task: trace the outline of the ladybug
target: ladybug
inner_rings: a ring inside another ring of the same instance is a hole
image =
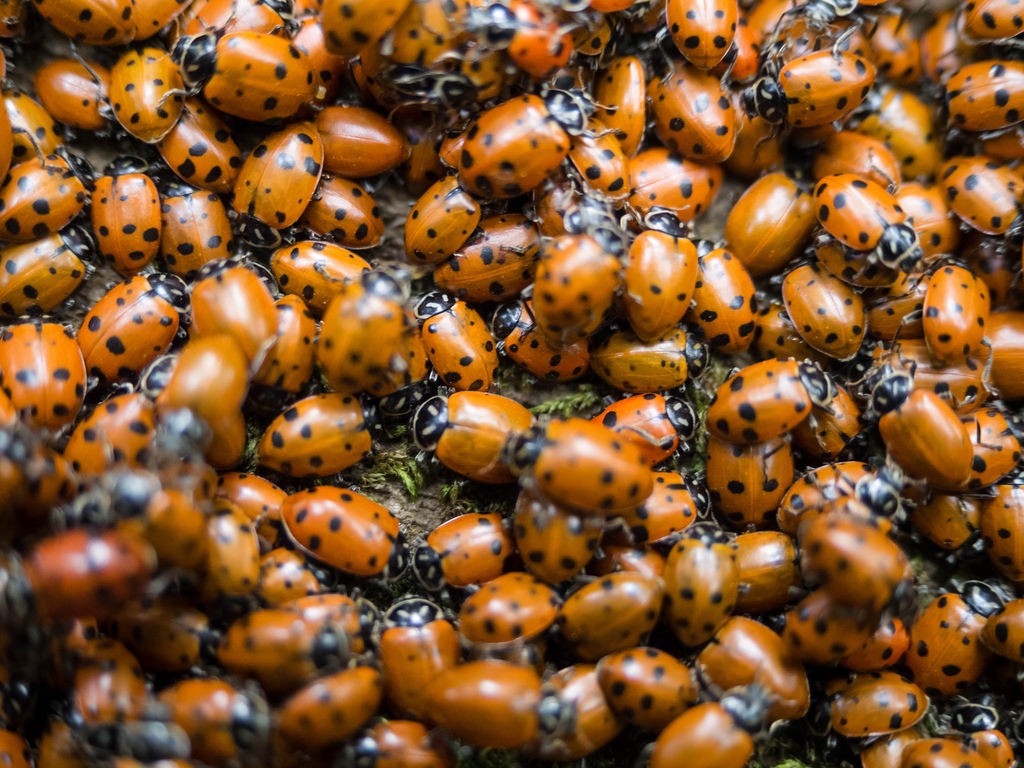
[[[619,510],[642,503],[653,490],[653,476],[639,448],[621,438],[611,429],[579,417],[562,421],[553,421],[545,426],[535,426],[511,438],[504,448],[504,460],[521,482],[532,487],[556,503],[581,512],[603,515],[613,515]]]
[[[859,672],[875,671],[892,666],[902,660],[910,645],[910,639],[906,625],[901,619],[895,617],[881,620],[871,636],[862,647],[842,659],[841,665],[852,671]]]
[[[314,365],[314,344],[317,332],[316,320],[299,297],[286,294],[275,302],[278,325],[277,336],[267,353],[262,365],[253,378],[253,383],[269,387],[279,391],[296,394],[304,390],[312,376]]]
[[[167,708],[169,719],[186,731],[191,745],[191,756],[198,760],[214,763],[243,759],[265,749],[269,738],[270,724],[269,708],[263,696],[251,686],[237,687],[223,680],[214,678],[194,678],[182,680],[164,689],[158,696],[160,703]]]
[[[775,74],[763,76],[742,92],[743,104],[748,116],[761,118],[773,125],[785,123],[798,128],[810,128],[822,126],[842,120],[861,104],[869,93],[876,79],[875,65],[858,54],[820,50],[789,59]]]
[[[836,663],[862,647],[872,637],[878,618],[861,609],[843,605],[834,600],[827,591],[818,588],[785,613],[785,625],[782,635],[789,656],[805,663],[824,665]]]
[[[630,158],[629,173],[632,185],[627,203],[649,224],[659,224],[661,228],[678,229],[680,223],[687,223],[697,218],[709,208],[722,185],[724,173],[720,165],[699,163],[674,154],[668,148],[655,146],[645,149]]]
[[[799,536],[802,574],[806,583],[821,586],[836,602],[876,613],[894,601],[903,598],[908,589],[909,561],[897,543],[888,537],[880,524],[873,519],[834,512],[820,515],[802,524]]]
[[[291,226],[302,216],[317,188],[322,173],[324,148],[315,125],[309,122],[297,122],[265,137],[252,151],[243,163],[234,183],[233,209],[239,214],[272,230],[279,230]]]
[[[707,413],[707,428],[715,435],[725,440],[739,444],[761,443],[790,431],[810,415],[812,404],[827,407],[835,392],[835,384],[815,363],[790,360],[768,360],[750,365],[734,374],[719,386]]]
[[[109,103],[114,117],[131,136],[149,144],[157,143],[170,132],[182,113],[184,101],[184,84],[178,67],[167,52],[155,46],[146,46],[130,50],[122,54],[110,70]]]
[[[357,492],[331,486],[319,486],[292,494],[282,505],[281,516],[284,528],[288,535],[304,553],[343,572],[366,577],[376,577],[389,580],[399,577],[408,563],[402,534],[398,521],[389,510]]]
[[[628,330],[614,331],[595,338],[591,344],[590,361],[593,372],[610,385],[623,392],[644,393],[664,392],[682,387],[689,380],[697,380],[708,364],[710,353],[700,329],[686,328],[673,328],[651,342],[643,342]]]
[[[927,739],[919,739],[907,745],[903,750],[900,766],[908,768],[986,768],[995,765],[981,755],[972,743],[966,743],[959,738],[931,738]]]
[[[909,515],[909,520],[913,528],[927,540],[944,550],[955,550],[967,543],[975,534],[979,527],[981,518],[981,503],[976,499],[966,498],[959,494],[933,493],[928,502],[914,506]]]
[[[688,159],[708,163],[721,163],[732,153],[736,139],[736,122],[733,104],[723,83],[717,75],[681,63],[660,78],[653,79],[647,86],[648,99],[653,113],[655,133],[664,145],[672,151]],[[681,0],[674,0],[668,6],[668,14],[673,14],[672,7],[682,6]],[[736,0],[725,0],[725,4],[737,8]],[[700,6],[690,10],[689,15],[699,15]]]
[[[356,615],[357,607],[352,602],[343,614],[322,613],[315,617],[287,607],[254,610],[229,625],[225,630],[217,649],[217,660],[229,674],[256,680],[270,696],[278,696],[294,691],[306,682],[341,667],[354,649],[350,649],[350,636],[346,628],[346,614]]]
[[[33,80],[40,102],[54,119],[70,127],[99,134],[104,133],[108,127],[109,108],[108,97],[110,86],[110,70],[95,61],[86,62],[68,58],[55,58],[36,70]]]
[[[77,289],[90,271],[89,257],[94,251],[94,241],[86,228],[73,224],[60,232],[28,243],[10,244],[0,250],[0,312],[9,317],[48,312],[55,309]]]
[[[575,591],[565,599],[558,616],[558,628],[562,639],[570,646],[577,657],[585,661],[595,661],[608,654],[640,645],[654,628],[658,620],[665,591],[660,580],[637,573],[619,572],[605,575]]]
[[[606,126],[615,131],[619,138],[622,150],[628,156],[634,155],[639,147],[646,128],[646,88],[647,78],[642,60],[635,55],[613,57],[608,66],[597,73],[593,88],[596,107],[595,116]]]
[[[156,145],[164,162],[185,184],[222,195],[231,193],[242,162],[241,152],[227,124],[199,98],[189,97],[185,102],[180,115],[170,130]]]
[[[391,170],[410,158],[409,142],[398,127],[389,122],[386,117],[366,107],[339,105],[325,107],[316,116],[316,126],[324,145],[324,164],[326,172],[352,179],[368,178]]]
[[[24,738],[13,731],[0,729],[0,759],[12,768],[30,768],[34,763],[32,757],[32,752]]]
[[[751,346],[751,350],[757,358],[783,360],[794,358],[816,363],[820,365],[827,362],[828,358],[810,347],[797,332],[782,302],[777,300],[773,300],[761,306],[755,318],[754,339]]]
[[[67,621],[88,616],[104,618],[116,612],[126,602],[137,597],[145,590],[156,567],[156,556],[151,546],[136,536],[115,529],[103,532],[92,532],[79,528],[53,534],[41,540],[20,558],[13,553],[6,555],[4,565],[9,579],[4,590],[4,607],[0,623],[22,627],[30,612],[44,622]]]
[[[830,697],[829,705],[832,728],[842,735],[852,737],[878,736],[909,728],[921,720],[929,709],[929,699],[920,688],[895,673],[882,671],[857,674],[848,681],[844,681]]]
[[[816,221],[813,209],[813,199],[797,182],[780,170],[762,175],[749,185],[731,209],[725,221],[723,235],[728,251],[740,260],[751,276],[756,278],[776,274],[795,256],[808,241]]]
[[[801,583],[795,544],[790,536],[779,531],[754,531],[738,535],[734,540],[739,582],[736,612],[757,615],[764,614],[781,607],[788,603]]]
[[[140,393],[129,392],[116,395],[96,406],[93,411],[77,423],[64,448],[63,454],[76,472],[84,476],[98,476],[118,465],[134,468],[145,467],[156,426],[155,410],[150,400]]]
[[[92,196],[91,221],[100,255],[112,264],[120,274],[130,276],[143,270],[158,254],[161,238],[161,212],[160,197],[154,182],[146,173],[148,166],[136,157],[119,157],[106,166],[104,175],[96,179]]]
[[[561,600],[553,589],[529,574],[513,570],[483,584],[463,602],[459,614],[459,632],[469,643],[484,647],[495,644],[537,640],[553,625],[559,613]]]
[[[390,719],[376,724],[362,735],[350,748],[355,761],[364,761],[374,768],[404,768],[409,765],[418,768],[451,768],[454,764],[454,758],[445,743],[436,735],[428,733],[427,727],[418,721]]]
[[[720,768],[743,768],[754,753],[753,734],[761,730],[767,718],[768,695],[761,687],[754,685],[728,693],[716,702],[707,702],[688,709],[673,720],[661,731],[653,746],[650,758],[650,768],[670,768],[679,764],[714,765]]]
[[[163,190],[161,196],[161,237],[159,254],[168,271],[188,281],[193,281],[201,268],[207,263],[228,258],[234,251],[234,240],[226,206],[216,193],[194,189],[183,185],[169,184]]]
[[[545,99],[533,94],[519,96],[501,103],[482,113],[469,128],[459,156],[458,178],[463,187],[471,193],[491,199],[515,197],[533,189],[552,173],[568,155],[570,147],[569,134],[583,131],[586,109],[567,91],[551,90]]]
[[[243,472],[228,472],[217,477],[216,496],[225,498],[244,511],[250,519],[262,523],[266,522],[275,523],[280,522],[280,508],[287,496],[283,490],[262,476]],[[261,533],[266,529],[261,527]],[[269,538],[275,538],[272,534]]]
[[[575,173],[590,191],[612,200],[622,200],[628,196],[630,189],[628,170],[628,159],[617,136],[603,123],[595,118],[590,118],[587,132],[571,137],[569,160]]]
[[[1014,751],[1009,739],[1002,731],[995,729],[986,729],[971,733],[969,738],[979,755],[986,759],[993,768],[1013,768],[1015,761]]]
[[[1022,545],[1024,530],[1021,525],[1021,510],[1024,510],[1024,486],[1012,484],[995,485],[993,498],[983,501],[981,507],[980,528],[987,553],[992,562],[1003,575],[1015,581],[1024,576],[1024,549]]]
[[[0,229],[7,240],[23,242],[39,239],[61,230],[83,211],[89,200],[92,183],[92,171],[85,159],[67,152],[26,159],[14,166],[6,176],[0,189]]]
[[[73,720],[85,724],[123,721],[140,719],[148,694],[146,678],[137,660],[122,643],[111,639],[97,639],[89,642],[80,651],[76,664],[71,697]]]
[[[547,684],[554,691],[562,711],[570,713],[571,720],[562,725],[554,737],[540,739],[539,743],[528,747],[528,753],[535,753],[545,760],[575,760],[584,758],[607,744],[621,732],[623,725],[615,715],[599,685],[595,664],[576,664],[559,670],[548,679]]]
[[[499,340],[499,346],[509,358],[542,381],[570,381],[580,378],[588,371],[590,357],[587,339],[564,343],[553,342],[537,327],[533,314],[533,303],[531,299],[521,299],[499,306],[492,317],[491,324],[492,335]]]
[[[245,598],[253,594],[258,584],[260,569],[259,557],[260,547],[254,524],[245,512],[223,498],[214,499],[211,513],[207,519],[207,538],[204,592],[207,596],[218,599]]]
[[[698,689],[693,670],[669,653],[653,647],[638,646],[634,648],[606,655],[597,664],[598,681],[609,705],[618,717],[628,724],[652,731],[657,732],[698,701]]]
[[[966,131],[979,132],[997,131],[1024,121],[1024,114],[1020,113],[1024,105],[1024,67],[1020,62],[1000,60],[982,60],[966,64],[951,74],[945,85],[945,97],[951,125]]]
[[[778,506],[794,478],[793,452],[789,441],[782,437],[751,445],[736,445],[709,434],[706,461],[707,485],[714,508],[720,512],[730,527],[738,530],[767,527],[773,522]]]
[[[768,716],[770,720],[792,720],[802,718],[810,709],[810,689],[806,672],[801,662],[790,659],[783,641],[772,629],[755,620],[739,616],[732,616],[720,627],[695,660],[695,672],[704,685],[714,690],[727,690],[756,683],[764,687],[769,696]]]
[[[214,31],[221,34],[240,31],[257,31],[282,35],[295,31],[291,23],[301,12],[302,4],[290,1],[274,0],[267,2],[260,0],[236,0],[232,2],[224,0],[205,0],[191,8],[186,18],[180,26],[182,34],[193,35],[205,31]]]
[[[978,42],[1004,42],[1024,32],[1024,22],[1014,11],[1013,4],[1004,0],[975,0],[964,4],[962,11],[963,29],[970,40]]]
[[[592,420],[621,434],[639,447],[649,464],[653,467],[669,459],[678,452],[689,452],[688,444],[696,432],[697,418],[690,404],[676,396],[650,393],[629,396],[610,404]]]
[[[739,577],[735,547],[724,533],[708,524],[691,525],[670,551],[664,573],[665,593],[664,619],[667,625],[681,642],[688,646],[696,646],[708,641],[733,612],[739,588]]]
[[[521,555],[524,569],[547,584],[558,584],[580,574],[597,551],[603,531],[601,522],[564,509],[524,489],[518,496],[512,524],[516,548]]]
[[[194,339],[219,334],[231,336],[250,360],[258,365],[264,358],[276,335],[277,329],[277,315],[273,298],[260,276],[243,263],[233,260],[210,262],[199,271],[190,289],[191,307],[191,324],[190,337]]]
[[[870,464],[853,461],[844,461],[825,465],[808,471],[791,486],[779,507],[778,520],[780,529],[795,538],[803,522],[820,514],[832,503],[852,498],[883,510],[886,515],[892,515],[898,507],[898,498],[901,484],[884,482],[889,477],[881,477]],[[880,498],[874,499],[871,494],[876,494]]]
[[[517,401],[497,395],[469,391],[452,393],[449,397],[437,396],[425,401],[416,411],[411,424],[414,441],[421,450],[432,451],[442,464],[453,471],[477,481],[488,483],[505,483],[513,481],[514,477],[501,458],[502,449],[512,435],[525,431],[533,425],[534,419],[531,413]]]
[[[872,394],[872,406],[876,412],[883,413],[878,422],[879,432],[891,458],[911,477],[922,478],[942,490],[956,490],[964,488],[970,479],[973,451],[967,429],[950,406],[932,391],[920,389],[906,391],[912,384],[908,376],[899,384],[897,375],[888,383],[881,383]]]
[[[627,263],[623,275],[623,294],[626,318],[634,332],[642,341],[651,341],[659,337],[678,323],[686,313],[695,290],[698,277],[698,257],[696,247],[691,240],[652,230],[645,230],[638,235],[630,246]]]
[[[211,649],[211,645],[216,639],[216,633],[211,629],[208,617],[185,600],[172,596],[162,596],[154,598],[143,598],[125,605],[109,624],[108,631],[111,637],[125,644],[145,669],[175,672],[184,672],[200,662],[201,656]]]
[[[698,260],[698,274],[693,295],[693,302],[685,317],[703,330],[711,348],[730,354],[742,352],[748,349],[754,338],[756,302],[753,280],[741,261],[726,249],[716,249],[702,255]]]
[[[814,178],[819,179],[831,174],[851,173],[867,179],[897,194],[902,190],[900,164],[894,153],[880,138],[845,129],[829,135],[821,145],[813,161],[812,170]],[[887,17],[899,21],[899,16]],[[876,29],[882,28],[881,19]]]
[[[988,616],[994,608],[991,598],[983,593],[978,595],[978,589],[987,590],[979,581],[965,586],[963,596],[956,593],[943,593],[932,600],[919,614],[909,629],[910,645],[904,660],[913,681],[921,686],[930,696],[949,696],[966,689],[980,678],[990,658],[990,654],[981,642],[980,637]]]
[[[618,259],[604,248],[598,240],[586,234],[560,236],[543,246],[533,286],[533,317],[539,329],[555,344],[563,344],[591,335],[601,323],[610,309],[621,280],[621,269]]]
[[[415,549],[412,559],[413,570],[420,583],[428,590],[439,591],[447,586],[459,588],[490,581],[500,575],[516,552],[514,540],[504,525],[500,513],[467,513],[453,518],[435,527]]]
[[[355,249],[372,247],[381,241],[385,228],[380,209],[375,200],[365,188],[350,180],[325,174],[304,213],[300,223],[323,236],[343,246]]]
[[[459,185],[457,176],[449,176],[435,183],[422,194],[407,216],[404,231],[404,244],[406,257],[410,262],[420,264],[432,264],[444,261],[461,248],[479,224],[481,217],[480,205]]]
[[[154,273],[148,275],[132,277],[115,286],[95,303],[84,318],[76,337],[90,375],[102,381],[131,380],[138,376],[142,369],[169,349],[179,330],[180,316],[189,309],[189,298],[183,280],[173,275]]]
[[[666,5],[666,22],[673,41],[679,51],[689,63],[702,70],[710,70],[717,66],[733,49],[740,9],[736,0],[711,0],[691,5],[678,0],[673,0]]]
[[[385,36],[396,24],[410,5],[410,0],[390,0],[383,6],[361,0],[332,0],[324,4],[322,12],[322,21],[328,49],[335,54],[348,57],[354,56],[370,44],[375,43]]]
[[[521,214],[500,214],[481,218],[475,231],[448,260],[434,266],[434,281],[438,288],[457,298],[472,303],[510,300],[514,298],[532,282],[541,245],[539,232],[534,224]]]
[[[930,277],[924,298],[922,323],[925,341],[934,360],[940,365],[961,362],[978,349],[983,342],[986,322],[990,307],[990,301],[986,284],[965,267],[950,264],[940,267]]]
[[[816,405],[812,406],[811,415],[797,426],[792,432],[794,446],[807,455],[823,460],[832,460],[842,453],[850,442],[861,433],[861,409],[847,389],[837,385],[835,394],[827,408]]]
[[[137,24],[134,7],[130,0],[112,0],[103,4],[86,0],[72,0],[66,4],[55,0],[36,0],[35,5],[41,16],[59,31],[78,43],[106,46],[123,45],[133,41],[137,33]]]
[[[1002,235],[1010,229],[1019,213],[1024,180],[1017,171],[990,158],[982,156],[955,156],[950,158],[939,168],[937,177],[947,204],[954,214],[970,227],[985,234]]]
[[[472,746],[502,749],[519,748],[535,740],[539,735],[553,731],[558,723],[557,697],[543,691],[541,679],[533,669],[498,660],[480,660],[464,663],[439,673],[428,685],[424,693],[426,706],[432,721],[461,741]]]
[[[259,121],[290,117],[319,96],[323,86],[319,84],[308,57],[287,39],[273,34],[251,31],[241,31],[219,35],[213,32],[180,37],[172,52],[172,60],[179,65],[185,88],[201,93],[211,106],[226,113],[246,120]]]
[[[423,717],[428,713],[423,691],[432,679],[442,671],[453,668],[459,663],[461,652],[458,633],[451,622],[446,619],[438,606],[422,598],[410,597],[395,602],[385,615],[383,627],[378,643],[378,652],[383,675],[385,697],[396,710]]]
[[[217,335],[191,339],[183,348],[165,387],[156,398],[158,413],[165,415],[178,408],[188,408],[205,421],[211,432],[211,441],[205,453],[207,460],[220,467],[234,465],[242,455],[245,439],[245,424],[241,414],[241,407],[247,394],[249,381],[249,362],[241,348],[229,335]]]
[[[817,265],[805,264],[787,273],[782,284],[783,301],[794,327],[807,344],[816,350],[836,360],[848,360],[857,354],[865,338],[867,327],[864,303],[860,295],[850,286]]]
[[[277,607],[296,598],[319,594],[323,589],[316,572],[302,555],[284,547],[279,547],[261,555],[258,595],[262,604],[268,607]]]
[[[381,619],[377,608],[371,603],[361,598],[354,599],[342,594],[335,592],[314,595],[297,598],[282,604],[282,608],[300,615],[303,621],[317,623],[333,623],[347,635],[347,648],[353,654],[360,654],[366,651],[369,643],[377,636]]]
[[[350,738],[378,712],[383,696],[383,682],[381,672],[371,666],[355,666],[325,676],[309,683],[283,701],[275,711],[275,732],[287,741],[312,751],[320,750]]]
[[[872,180],[850,173],[825,175],[814,187],[814,201],[819,223],[830,234],[852,249],[871,252],[880,264],[909,273],[913,271],[923,255],[915,230],[906,221],[906,215],[893,196]]]
[[[479,313],[465,302],[453,298],[441,292],[436,291],[425,294],[416,305],[415,315],[421,324],[421,336],[426,353],[435,370],[447,386],[459,391],[482,391],[490,389],[498,369],[498,357],[495,341]]]
[[[342,283],[358,277],[372,268],[367,261],[350,250],[334,244],[317,240],[305,240],[281,247],[273,252],[270,259],[270,267],[281,290],[288,294],[298,295],[317,316],[322,314]]]
[[[39,428],[57,431],[70,424],[75,420],[83,404],[86,387],[86,369],[81,350],[71,331],[62,325],[35,320],[5,327],[0,334],[0,389],[27,423]]]
[[[978,409],[961,418],[967,429],[974,451],[972,462],[971,476],[967,484],[968,489],[977,490],[994,484],[1012,470],[1018,463],[1021,457],[1021,445],[1002,412],[995,408]]]
[[[1017,663],[1024,661],[1024,599],[1016,599],[1008,602],[987,618],[981,632],[982,643],[994,653]]]
[[[260,464],[291,477],[301,478],[324,477],[338,473],[359,462],[372,451],[372,440],[366,411],[358,399],[350,395],[331,393],[305,397],[282,411],[267,427],[257,449],[258,460]]]
[[[32,158],[55,153],[64,142],[62,133],[55,120],[40,103],[18,90],[4,89],[2,93],[4,104],[11,130],[11,155],[8,162],[16,165]],[[3,150],[3,158],[8,154]],[[6,146],[6,140],[2,143]]]
[[[412,381],[414,347],[410,339],[417,336],[411,315],[404,309],[404,294],[395,279],[384,273],[371,271],[343,285],[325,310],[321,332],[317,344],[316,356],[326,378],[335,391],[351,394],[365,389],[372,394],[389,394]]]

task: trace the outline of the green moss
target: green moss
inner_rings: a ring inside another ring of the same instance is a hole
[[[598,405],[600,401],[600,395],[592,384],[585,383],[580,385],[573,391],[544,401],[533,406],[530,410],[535,415],[550,415],[562,418],[576,417]]]
[[[387,489],[397,480],[411,499],[416,499],[427,482],[426,473],[422,464],[411,451],[409,446],[397,446],[391,449],[374,454],[372,466],[361,476],[361,481],[365,486],[379,490]]]

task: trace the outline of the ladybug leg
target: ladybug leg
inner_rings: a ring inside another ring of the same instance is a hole
[[[842,47],[863,25],[863,21],[859,18],[853,20],[851,24],[844,30],[834,42],[832,46],[832,56],[837,59],[842,55]]]

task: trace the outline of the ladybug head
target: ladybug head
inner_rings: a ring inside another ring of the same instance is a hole
[[[430,291],[424,295],[416,305],[414,312],[416,319],[421,322],[425,321],[437,315],[452,309],[456,304],[456,300],[449,295],[441,291]]]
[[[889,225],[884,229],[878,244],[875,249],[874,254],[878,261],[885,266],[894,269],[907,273],[911,273],[917,269],[924,254],[915,231],[910,225],[903,223]]]
[[[162,412],[153,439],[153,448],[157,458],[185,459],[203,456],[213,435],[205,421],[191,409],[185,407]],[[173,364],[165,374],[168,379],[173,368]],[[171,362],[176,364],[176,355]]]
[[[399,532],[395,538],[388,561],[381,575],[382,579],[386,582],[394,581],[403,575],[409,565],[409,558],[408,551],[405,545],[403,532]]]
[[[689,227],[681,220],[676,212],[667,208],[656,206],[648,211],[643,217],[643,224],[647,229],[659,232],[675,237],[689,237]]]
[[[149,163],[144,159],[140,157],[132,155],[122,155],[115,158],[104,167],[104,174],[110,176],[116,176],[133,173],[140,174],[145,174],[150,168]]]
[[[873,513],[885,517],[892,517],[901,509],[901,492],[903,485],[903,479],[894,471],[884,467],[877,472],[867,475],[859,480],[856,485],[855,491],[857,499],[868,507]]]
[[[447,398],[443,396],[435,396],[425,401],[416,411],[412,419],[411,428],[415,444],[422,450],[430,452],[435,450],[442,435],[448,424],[448,407]]]
[[[812,404],[826,409],[838,393],[837,387],[831,376],[824,372],[818,364],[811,361],[804,361],[798,365],[798,375],[800,380],[807,392]]]
[[[109,495],[110,499],[110,507],[116,519],[122,519],[141,518],[146,512],[152,501],[160,492],[161,488],[159,480],[156,476],[145,472],[124,471],[115,473],[110,481]]]
[[[184,281],[176,275],[165,273],[155,273],[147,276],[152,292],[167,302],[180,314],[187,312],[190,306],[188,289]]]
[[[360,275],[360,282],[365,292],[370,295],[399,303],[404,303],[408,295],[408,285],[397,276],[378,270],[371,270]]]
[[[678,396],[666,395],[665,402],[667,416],[677,435],[682,440],[691,440],[696,432],[697,418],[694,408],[687,402]]]
[[[983,617],[989,617],[999,612],[1005,604],[1006,598],[1001,592],[987,582],[978,580],[968,580],[960,587],[959,591],[965,603],[976,613]]]
[[[412,557],[412,569],[417,579],[424,588],[432,592],[439,592],[445,587],[444,573],[439,553],[425,542],[423,542],[414,549]]]
[[[761,731],[765,724],[771,704],[771,695],[767,688],[757,683],[733,689],[720,700],[719,704],[732,718],[738,727],[750,733],[757,733]]]
[[[255,248],[275,248],[282,244],[282,236],[280,231],[247,214],[238,216],[236,229],[239,239]]]
[[[544,87],[541,94],[549,114],[569,135],[580,135],[585,132],[589,118],[594,112],[596,108],[593,102],[585,92],[577,88],[570,88]]]
[[[553,689],[547,687],[542,692],[542,696],[537,708],[538,723],[543,740],[556,740],[560,737],[573,732],[577,716],[575,705],[570,701],[563,700]]]
[[[217,36],[213,31],[194,36],[184,36],[177,41],[171,54],[172,59],[179,67],[183,82],[187,88],[198,91],[205,85],[214,74],[216,56]]]
[[[507,49],[515,36],[523,26],[514,13],[507,5],[500,3],[492,3],[481,7],[470,4],[466,18],[467,27],[483,40],[483,50],[498,51]]]
[[[707,368],[710,362],[710,349],[705,340],[703,333],[695,328],[688,328],[686,334],[686,342],[684,354],[687,365],[687,377],[692,380],[699,378]]]
[[[165,354],[158,357],[143,369],[138,378],[137,390],[150,399],[155,399],[167,386],[171,376],[177,364],[178,354]]]
[[[96,243],[90,226],[83,221],[75,221],[60,232],[64,246],[81,259],[84,259],[96,251]]]
[[[376,415],[380,421],[384,423],[405,422],[418,408],[420,404],[424,403],[435,389],[435,383],[429,379],[412,382],[390,394],[380,398],[377,404]],[[383,423],[379,427],[383,430]]]
[[[406,597],[393,604],[385,614],[383,622],[385,629],[399,627],[422,627],[444,618],[442,610],[435,603],[420,597]]]
[[[64,158],[75,175],[90,191],[93,188],[95,179],[95,172],[90,163],[84,156],[62,147],[57,150],[57,154]]]
[[[724,531],[716,524],[712,522],[697,522],[687,527],[684,532],[684,538],[688,540],[696,540],[706,545],[719,544],[728,544],[731,540],[729,534]]]
[[[500,341],[506,339],[517,327],[524,311],[524,305],[519,301],[511,301],[497,307],[490,320],[490,329],[495,338]]]
[[[788,110],[787,99],[778,80],[771,77],[761,77],[755,83],[743,91],[742,96],[743,105],[748,117],[760,117],[769,123],[774,125],[781,124],[786,118]]]
[[[890,369],[889,374],[881,378],[871,391],[870,396],[870,404],[872,411],[880,416],[898,409],[906,400],[914,389],[914,383],[912,375],[906,371]]]
[[[18,554],[12,551],[0,555],[0,626],[9,627],[26,626],[35,609],[31,586],[23,569],[21,560]]]
[[[268,704],[255,685],[247,689],[238,691],[241,695],[233,696],[233,705],[231,713],[230,732],[233,744],[244,754],[261,754],[266,747],[270,731],[270,717]]]
[[[506,443],[502,451],[502,458],[512,473],[518,476],[527,473],[536,462],[547,441],[545,427],[541,425],[535,425],[524,431],[512,435]]]
[[[953,729],[962,733],[974,733],[978,731],[998,729],[1000,722],[999,712],[995,707],[976,701],[963,701],[952,708],[950,724]]]

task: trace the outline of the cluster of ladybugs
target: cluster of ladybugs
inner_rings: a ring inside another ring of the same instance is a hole
[[[1024,504],[1019,417],[1011,409],[1024,398],[1024,296],[1020,290],[1024,135],[1024,3],[978,0],[912,14],[888,0],[0,0],[0,33],[23,89],[5,80],[0,124],[0,452],[0,760],[12,766],[449,766],[480,748],[515,750],[514,761],[567,761],[604,753],[622,765],[650,741],[649,765],[740,768],[784,741],[812,762],[880,768],[1011,768],[1024,731]],[[405,524],[358,482],[364,458],[406,442],[484,505],[407,542]],[[539,420],[523,401],[583,379],[615,396],[596,416]],[[746,183],[714,243],[690,237],[723,188]],[[390,242],[382,201],[413,195],[401,244]],[[97,176],[83,156],[97,134],[120,154]],[[532,378],[511,398],[507,372],[516,367]]]

